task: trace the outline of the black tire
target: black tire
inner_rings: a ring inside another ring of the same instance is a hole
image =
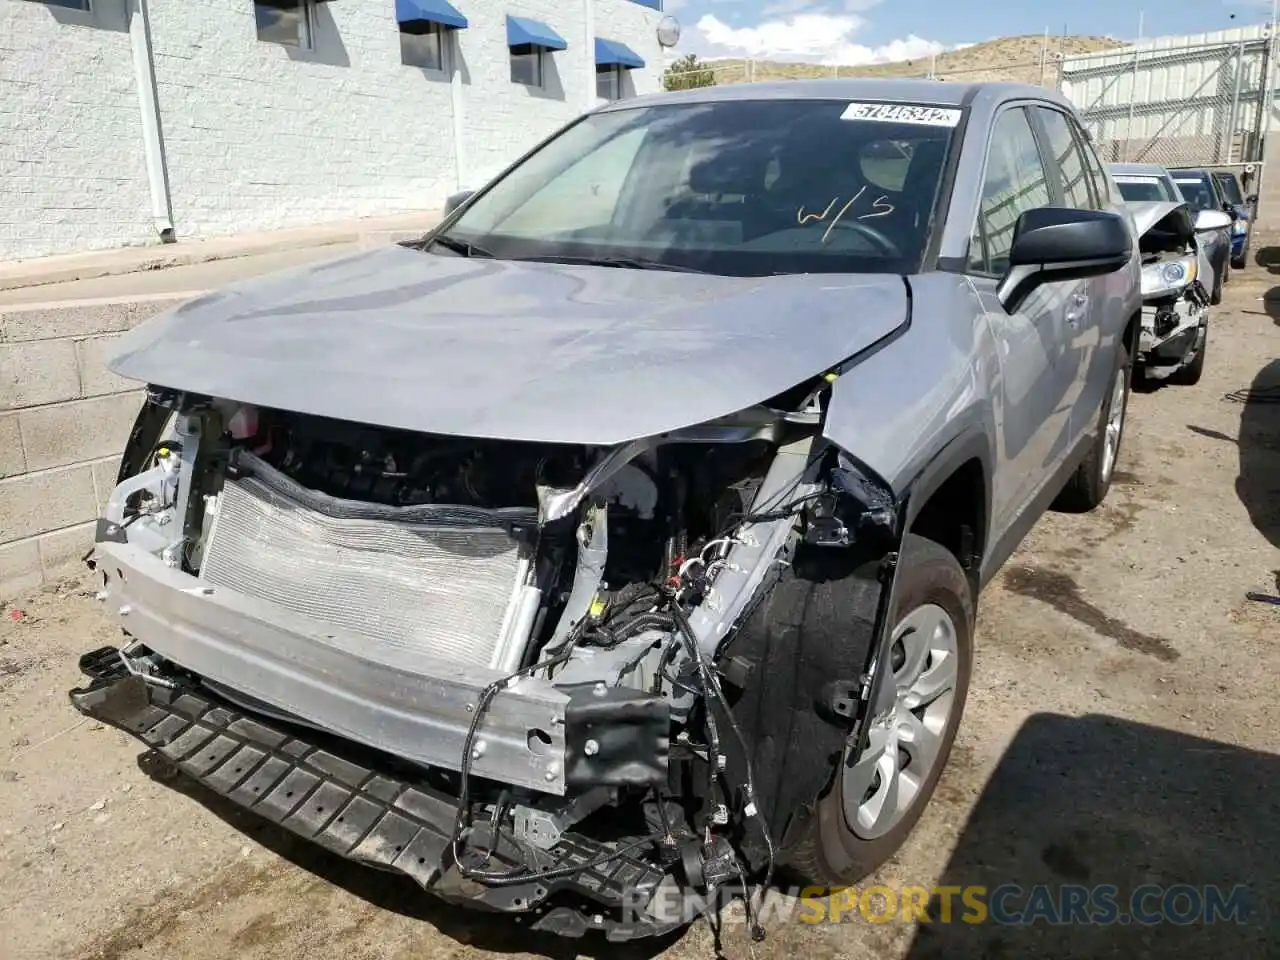
[[[1204,335],[1199,349],[1191,361],[1181,366],[1167,377],[1168,383],[1185,386],[1195,386],[1202,377],[1207,349],[1208,327],[1207,321],[1203,326]]]
[[[1231,263],[1232,267],[1236,269],[1245,269],[1248,264],[1248,258],[1250,247],[1251,235],[1246,235],[1246,239],[1242,247],[1240,255],[1232,258]]]
[[[1223,289],[1229,268],[1229,252],[1228,255],[1223,257],[1220,265],[1215,268],[1215,280],[1210,295],[1210,304],[1215,305],[1222,303]]]
[[[1073,473],[1050,507],[1056,511],[1079,513],[1091,511],[1104,500],[1109,490],[1114,472],[1114,461],[1111,471],[1104,476],[1103,471],[1106,441],[1106,425],[1110,419],[1113,403],[1113,379],[1109,383],[1099,415],[1097,434],[1088,454]],[[1115,455],[1117,459],[1122,448],[1123,431],[1127,418],[1127,404],[1131,393],[1133,376],[1133,363],[1126,347],[1122,343],[1117,352],[1113,375],[1123,372],[1125,386],[1122,397],[1125,410],[1122,417]]]
[[[949,614],[956,630],[957,664],[956,685],[947,725],[936,761],[910,808],[892,829],[871,841],[860,838],[850,829],[844,813],[840,759],[831,788],[817,800],[813,814],[805,822],[794,842],[781,855],[785,868],[808,884],[828,888],[851,884],[873,872],[898,850],[915,826],[931,798],[946,764],[962,719],[971,675],[973,655],[974,602],[969,581],[953,554],[935,542],[910,533],[904,539],[897,576],[897,603],[889,622],[895,626],[910,612],[927,604],[938,604]]]

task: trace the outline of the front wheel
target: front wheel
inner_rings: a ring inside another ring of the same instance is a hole
[[[904,540],[896,577],[896,593],[888,683],[893,684],[891,705],[872,718],[866,748],[856,757],[848,745],[839,761],[831,788],[817,802],[815,811],[786,855],[787,866],[808,883],[829,887],[853,883],[875,870],[899,849],[918,821],[930,799],[948,759],[964,709],[973,659],[974,602],[969,582],[956,558],[938,543],[909,533]]]
[[[1122,343],[1118,349],[1109,389],[1099,414],[1099,424],[1094,442],[1085,458],[1071,476],[1053,503],[1052,509],[1075,513],[1091,511],[1104,500],[1109,490],[1122,441],[1132,376],[1132,363],[1127,349]]]
[[[1210,304],[1215,305],[1222,303],[1223,292],[1223,288],[1229,268],[1229,254],[1222,258],[1222,263],[1215,268],[1215,277],[1213,286],[1210,295]]]
[[[1207,322],[1202,325],[1200,343],[1195,355],[1190,361],[1182,365],[1167,377],[1168,382],[1178,385],[1192,386],[1198,383],[1202,377],[1207,349],[1208,327]]]

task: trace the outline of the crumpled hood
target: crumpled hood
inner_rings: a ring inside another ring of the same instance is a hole
[[[115,373],[137,381],[309,414],[432,433],[518,440],[606,445],[658,434],[735,413],[823,372],[888,335],[908,319],[905,283],[900,276],[823,275],[747,278],[433,255],[397,245],[230,286],[160,315],[127,333],[109,366]]]
[[[1127,205],[1132,212],[1139,237],[1145,233],[1176,209],[1180,207],[1189,207],[1185,201],[1148,201],[1144,202],[1132,202]]]

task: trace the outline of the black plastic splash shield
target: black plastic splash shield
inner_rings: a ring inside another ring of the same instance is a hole
[[[68,694],[77,711],[135,736],[206,787],[240,805],[345,858],[409,876],[434,895],[478,909],[529,915],[530,927],[573,937],[595,929],[614,942],[659,935],[681,926],[621,913],[637,903],[637,891],[655,890],[665,875],[636,849],[566,878],[495,887],[471,882],[459,883],[448,852],[456,799],[427,785],[413,783],[345,755],[341,748],[318,746],[302,731],[252,716],[201,688],[166,688],[145,681],[127,671],[116,649],[108,647],[83,655],[79,666],[91,681]],[[606,857],[613,848],[591,838],[569,832],[540,858],[539,867],[557,868],[592,863]],[[497,845],[502,852],[516,848],[510,841]],[[570,907],[559,902],[563,895],[575,903]],[[497,861],[487,869],[502,869]]]

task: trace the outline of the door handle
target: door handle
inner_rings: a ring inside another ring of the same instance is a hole
[[[1088,299],[1087,295],[1080,293],[1075,293],[1070,298],[1070,303],[1065,315],[1066,320],[1070,325],[1075,326],[1079,323],[1083,316],[1088,305]]]

